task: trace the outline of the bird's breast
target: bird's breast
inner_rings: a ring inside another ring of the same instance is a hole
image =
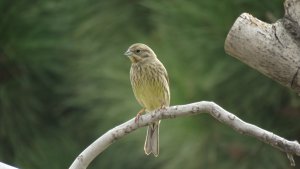
[[[164,68],[162,70],[161,67],[163,65],[148,64],[150,65],[132,65],[130,72],[130,78],[132,86],[135,96],[138,101],[146,110],[150,111],[154,110],[163,106],[169,106],[169,90],[168,81],[166,78],[166,72]]]

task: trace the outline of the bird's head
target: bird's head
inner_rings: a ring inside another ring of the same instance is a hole
[[[138,43],[131,45],[128,49],[124,54],[124,55],[128,56],[132,63],[135,63],[144,62],[148,60],[155,59],[156,57],[156,56],[152,49],[146,45],[141,43]]]

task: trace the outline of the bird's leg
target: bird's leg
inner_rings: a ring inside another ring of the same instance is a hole
[[[145,108],[142,108],[137,114],[135,118],[135,122],[137,123],[140,117],[143,113],[144,111],[145,113]]]

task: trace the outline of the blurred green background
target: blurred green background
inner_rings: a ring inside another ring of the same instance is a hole
[[[137,42],[146,43],[154,50],[167,69],[170,77],[171,97],[171,105],[190,103],[203,100],[213,101],[247,121],[291,140],[300,139],[300,106],[297,95],[235,59],[225,54],[223,47],[227,33],[237,17],[243,12],[248,12],[270,24],[283,16],[283,0],[231,0],[223,1],[175,0],[171,1],[147,0],[50,0],[46,1],[26,0],[0,0],[0,161],[22,168],[31,169],[45,168],[54,169],[67,168],[83,149],[103,133],[117,125],[134,117],[140,108],[133,95],[129,80],[130,61],[123,54],[130,44]],[[162,121],[160,132],[160,156],[156,158],[144,155],[143,146],[147,129],[141,129],[120,140],[95,159],[89,168],[127,169],[131,168],[148,169],[154,168],[161,169],[197,169],[201,168],[228,169],[268,169],[291,168],[285,154],[253,138],[238,133],[220,123],[208,115],[193,116]],[[296,165],[300,166],[300,161],[297,156]]]

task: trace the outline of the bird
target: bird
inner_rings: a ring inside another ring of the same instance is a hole
[[[138,113],[134,121],[138,121],[140,116],[144,112],[146,113],[161,109],[167,108],[170,104],[170,96],[169,81],[168,74],[165,67],[159,60],[153,50],[148,46],[144,44],[139,43],[132,44],[124,54],[129,58],[131,62],[130,75],[130,80],[134,95],[139,104],[143,107]],[[156,158],[159,154],[159,130],[160,120],[155,122],[148,125],[144,149],[146,155],[153,154]]]

